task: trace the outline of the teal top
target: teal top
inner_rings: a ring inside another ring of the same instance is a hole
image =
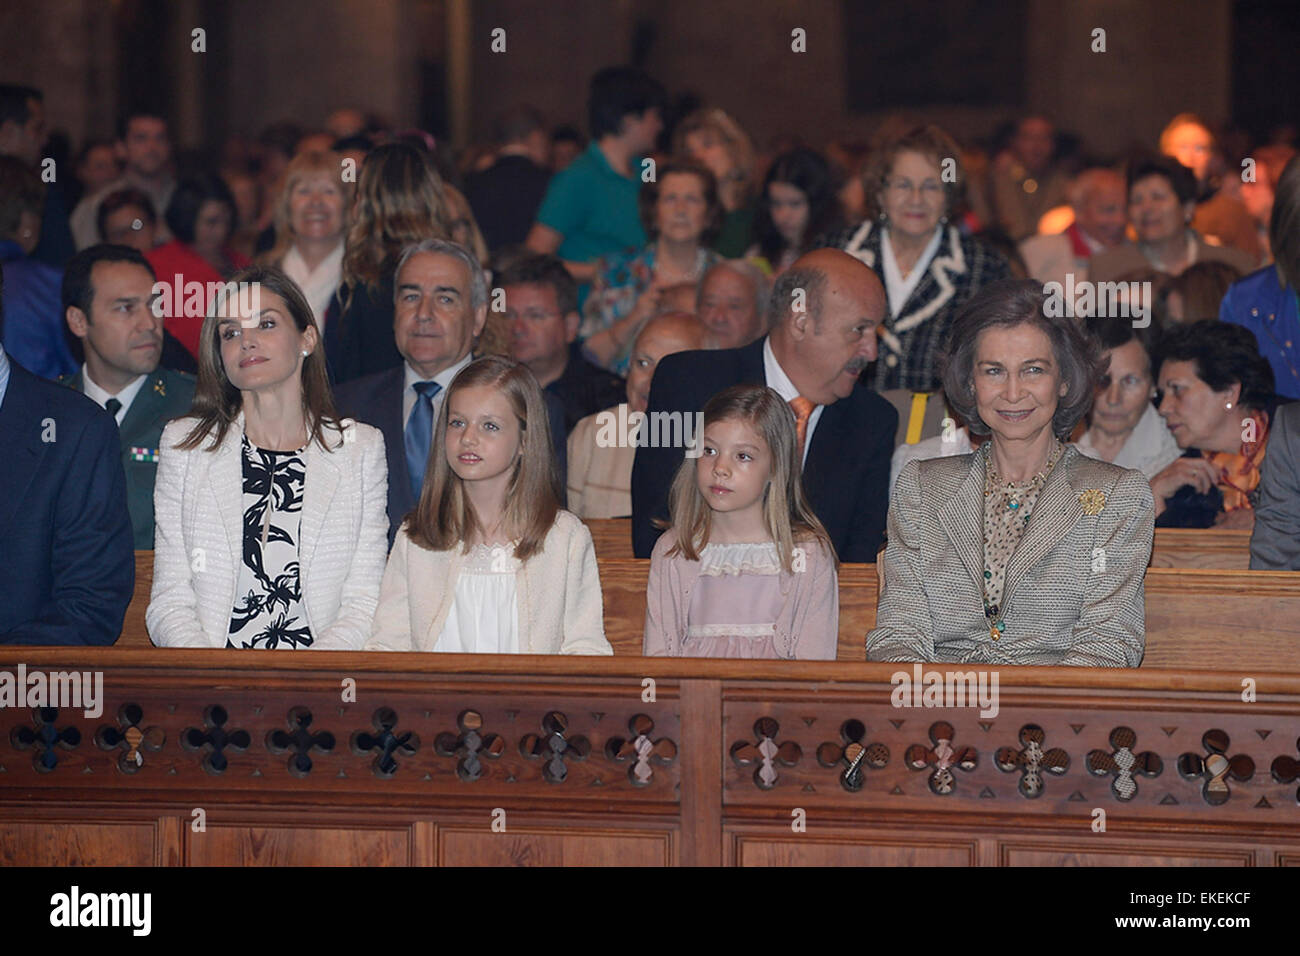
[[[593,142],[581,156],[552,178],[538,213],[537,221],[562,234],[564,238],[557,254],[562,259],[573,262],[588,262],[600,257],[641,249],[648,242],[637,211],[641,179],[625,177],[611,167],[597,143]],[[639,161],[632,163],[633,170],[641,169]]]

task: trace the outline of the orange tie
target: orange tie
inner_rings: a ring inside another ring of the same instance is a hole
[[[813,411],[816,406],[812,401],[802,396],[797,396],[789,401],[796,418],[796,431],[799,449],[802,455],[804,449],[808,422]]]

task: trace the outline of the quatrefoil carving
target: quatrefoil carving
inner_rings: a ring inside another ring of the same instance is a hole
[[[1228,783],[1229,779],[1240,782],[1248,780],[1254,775],[1255,767],[1253,759],[1249,755],[1239,754],[1231,757],[1227,756],[1230,745],[1230,736],[1220,729],[1210,729],[1202,736],[1202,747],[1208,752],[1204,755],[1188,752],[1178,758],[1178,771],[1186,779],[1203,779],[1202,798],[1211,805],[1218,806],[1227,802],[1232,795]]]
[[[671,764],[677,756],[677,745],[669,738],[650,739],[655,725],[653,719],[644,714],[637,714],[628,719],[629,738],[616,737],[608,740],[605,747],[606,756],[617,762],[631,761],[628,771],[628,778],[634,786],[648,786],[652,780],[654,764],[665,766]]]
[[[366,731],[353,732],[350,743],[353,754],[362,755],[373,752],[372,770],[376,776],[390,779],[399,769],[398,756],[412,756],[417,753],[420,743],[419,737],[412,732],[397,733],[398,716],[392,708],[382,707],[376,710],[372,716],[373,733]]]
[[[1087,765],[1089,772],[1097,776],[1112,775],[1111,788],[1113,794],[1120,801],[1130,801],[1138,792],[1138,786],[1135,776],[1140,775],[1154,778],[1160,775],[1163,769],[1161,758],[1152,751],[1133,752],[1137,739],[1137,733],[1130,728],[1122,726],[1113,729],[1109,737],[1109,742],[1114,751],[1092,750],[1087,754]]]
[[[795,741],[787,741],[778,745],[775,739],[780,729],[777,721],[770,717],[761,717],[754,723],[753,730],[756,741],[741,741],[734,743],[730,749],[730,755],[737,766],[742,768],[755,765],[753,778],[759,789],[768,790],[774,787],[778,778],[776,767],[778,763],[787,767],[795,766],[802,757],[802,750]]]
[[[441,733],[435,738],[434,751],[442,756],[458,756],[457,775],[463,782],[473,782],[481,777],[484,769],[481,758],[495,759],[500,757],[506,746],[506,740],[498,734],[482,734],[483,718],[479,712],[467,709],[461,712],[456,719],[460,735],[448,732]]]
[[[1288,784],[1300,779],[1300,762],[1288,755],[1280,755],[1272,762],[1271,771],[1273,778],[1280,783]],[[1296,793],[1297,802],[1300,802],[1300,787]],[[1296,742],[1297,750],[1300,750],[1300,737]]]
[[[1021,771],[1018,790],[1025,798],[1038,798],[1045,790],[1044,772],[1060,776],[1068,770],[1070,759],[1066,751],[1057,747],[1046,751],[1043,747],[1046,737],[1045,731],[1038,725],[1029,724],[1022,727],[1018,736],[1023,749],[1017,751],[1012,747],[1004,746],[995,753],[995,763],[1002,772]]]
[[[143,730],[140,725],[143,721],[143,709],[136,703],[125,703],[119,709],[117,715],[118,726],[103,725],[95,732],[94,743],[102,750],[109,751],[120,749],[116,765],[122,773],[135,774],[144,764],[144,751],[157,752],[165,741],[165,733],[161,728],[153,726]]]
[[[310,756],[311,752],[324,753],[332,752],[335,746],[335,736],[327,731],[311,732],[310,727],[314,717],[309,709],[300,706],[291,708],[287,715],[287,729],[277,729],[267,732],[266,745],[271,752],[279,754],[292,751],[287,763],[288,772],[293,776],[301,778],[310,774],[313,764]]]
[[[842,763],[844,768],[840,775],[841,785],[850,792],[860,791],[864,783],[864,767],[878,769],[885,766],[889,759],[889,749],[880,742],[864,743],[867,732],[864,722],[856,719],[848,719],[840,727],[841,742],[824,742],[819,746],[816,754],[818,762],[824,767],[833,767]]]
[[[204,729],[186,727],[181,736],[181,744],[184,749],[193,752],[205,752],[201,764],[204,770],[215,775],[224,773],[228,765],[228,759],[225,752],[227,748],[239,752],[247,750],[251,743],[251,736],[246,730],[238,729],[228,731],[225,726],[230,718],[227,712],[221,705],[213,705],[206,708],[203,715]]]
[[[78,746],[81,740],[80,731],[74,726],[60,728],[56,727],[59,711],[56,707],[39,707],[32,710],[32,726],[18,726],[11,729],[10,738],[12,746],[19,750],[33,750],[33,765],[39,773],[50,773],[57,767],[59,761],[57,749],[70,750]]]
[[[952,746],[956,734],[950,723],[941,721],[933,724],[928,731],[931,745],[913,744],[906,751],[904,761],[912,769],[918,771],[933,767],[928,782],[930,790],[937,795],[949,795],[955,790],[956,780],[953,767],[970,773],[978,764],[978,752],[975,747],[966,746],[956,749]]]
[[[548,783],[557,784],[565,782],[568,772],[568,760],[584,761],[590,752],[590,741],[584,736],[565,737],[569,724],[567,715],[557,711],[550,711],[544,717],[542,723],[544,735],[528,734],[520,741],[520,751],[526,758],[544,760],[542,772],[544,778]]]

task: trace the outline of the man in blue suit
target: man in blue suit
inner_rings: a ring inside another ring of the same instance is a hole
[[[380,429],[384,437],[388,467],[389,548],[405,516],[415,507],[422,484],[433,431],[446,390],[458,373],[474,359],[471,350],[486,321],[487,286],[481,266],[472,252],[447,240],[426,240],[405,249],[395,274],[395,342],[404,360],[401,366],[343,383],[334,390],[339,413]],[[553,397],[547,397],[548,415],[557,454],[562,456],[566,447],[562,405]],[[564,501],[564,457],[559,457],[559,501]]]
[[[822,249],[805,254],[778,280],[771,297],[769,335],[741,349],[683,352],[665,357],[655,369],[647,412],[696,413],[717,392],[736,384],[767,385],[790,403],[804,441],[802,482],[809,501],[829,535],[842,562],[873,562],[883,541],[889,495],[888,481],[898,413],[888,401],[858,382],[860,373],[877,357],[877,330],[888,309],[884,289],[872,270],[840,250]],[[667,516],[667,496],[675,474],[685,455],[682,447],[638,447],[632,477],[634,555],[649,558],[659,533],[652,520]]]
[[[135,585],[132,531],[114,418],[92,401],[66,387],[36,377],[0,351],[0,540],[5,579],[0,610],[0,643],[46,645],[108,645],[116,642]]]

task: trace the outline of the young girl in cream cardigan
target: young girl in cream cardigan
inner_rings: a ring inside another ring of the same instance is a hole
[[[835,553],[826,532],[806,502],[801,485],[801,456],[793,412],[775,391],[762,386],[740,385],[723,390],[705,405],[701,456],[684,460],[670,492],[671,528],[659,539],[651,556],[643,653],[650,655],[709,657],[835,659],[838,633],[838,590]]]
[[[458,653],[613,654],[604,633],[602,600],[592,539],[584,523],[561,507],[544,396],[531,372],[522,365],[494,355],[475,360],[456,376],[440,409],[422,491],[416,507],[399,530],[385,571],[368,649],[437,651]]]

